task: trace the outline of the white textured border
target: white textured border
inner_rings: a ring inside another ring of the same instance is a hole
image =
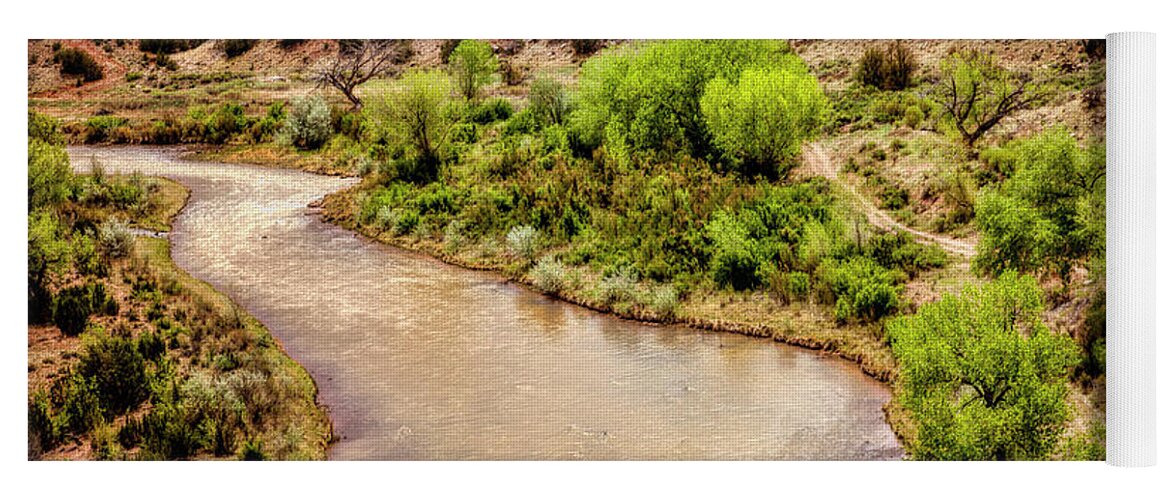
[[[1107,287],[1107,441],[1107,463],[1119,466],[1152,466],[1156,462],[1155,339],[1155,321],[1156,313],[1154,267],[1157,263],[1155,228],[1156,191],[1155,166],[1155,34],[1127,32],[1107,36]]]

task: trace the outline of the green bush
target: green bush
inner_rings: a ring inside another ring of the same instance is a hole
[[[910,106],[906,108],[904,115],[904,125],[912,129],[918,129],[919,125],[924,121],[925,115],[922,109],[918,106]]]
[[[597,287],[597,293],[599,297],[605,304],[610,305],[633,302],[636,298],[638,275],[634,269],[628,266],[621,266],[605,274]]]
[[[117,128],[127,124],[126,118],[121,118],[110,115],[95,116],[86,120],[84,127],[83,139],[86,144],[93,144],[103,142],[111,138],[112,132]]]
[[[84,285],[76,285],[61,290],[57,295],[54,306],[53,319],[55,325],[67,336],[75,336],[84,332],[88,324],[89,317],[93,312],[91,289]]]
[[[104,77],[104,73],[100,65],[86,52],[73,48],[64,48],[55,52],[53,58],[54,64],[61,64],[61,71],[62,75],[78,76],[87,82],[100,80]]]
[[[533,227],[528,225],[513,226],[508,232],[506,236],[507,245],[510,252],[513,256],[523,259],[530,263],[535,257],[540,248],[541,236],[539,231]]]
[[[784,42],[765,40],[672,40],[623,45],[592,57],[583,63],[575,109],[570,116],[570,128],[581,141],[584,148],[591,149],[605,143],[610,154],[649,150],[689,152],[693,157],[705,157],[714,151],[699,106],[706,82],[722,77],[734,86],[745,68],[767,69],[792,65],[795,57]]]
[[[560,80],[547,77],[539,77],[531,84],[528,98],[529,106],[533,113],[542,123],[558,125],[565,123],[569,114],[569,98],[564,85]]]
[[[39,458],[42,452],[55,448],[61,439],[61,432],[53,417],[51,407],[47,395],[43,392],[38,392],[30,395],[27,406],[28,424],[28,458],[31,460]]]
[[[554,295],[564,290],[567,286],[567,270],[561,262],[551,255],[547,255],[538,261],[530,272],[535,287],[545,293]]]
[[[670,284],[660,284],[650,288],[645,299],[646,305],[651,311],[665,318],[674,318],[679,304],[679,296],[678,292],[674,286]]]
[[[826,282],[835,299],[835,318],[841,324],[852,320],[875,321],[897,310],[899,289],[897,283],[897,276],[870,259],[862,257],[854,257],[842,262],[828,261],[819,269],[820,279]]]
[[[1043,292],[1033,278],[1008,271],[991,283],[978,287],[967,286],[959,296],[947,294],[940,301],[923,305],[915,315],[900,317],[886,324],[892,348],[900,366],[899,391],[903,406],[909,409],[919,436],[908,450],[916,459],[941,460],[1009,460],[1048,459],[1065,429],[1070,412],[1065,403],[1069,370],[1076,362],[1078,350],[1068,335],[1050,330],[1043,319],[1045,308]]]
[[[706,86],[700,103],[705,123],[714,143],[734,165],[738,165],[745,174],[763,174],[770,178],[782,177],[787,171],[783,164],[793,159],[799,151],[801,141],[819,129],[826,102],[815,78],[799,59],[791,58],[776,67],[765,69],[747,69],[740,76],[736,84],[723,77],[713,79]]]
[[[473,123],[485,125],[508,119],[513,115],[513,110],[512,106],[507,99],[499,98],[495,98],[479,104],[469,106],[467,119]]]
[[[73,182],[72,168],[67,154],[64,148],[60,145],[43,141],[37,138],[30,138],[28,145],[28,203],[30,214],[36,210],[57,205],[66,199],[70,193]]]
[[[78,373],[88,380],[92,380],[103,407],[113,415],[121,414],[136,407],[149,396],[149,387],[145,361],[135,341],[124,337],[100,334],[87,341],[78,366]]]
[[[855,77],[863,84],[885,90],[901,90],[910,86],[913,74],[917,66],[916,59],[911,51],[900,41],[892,41],[884,48],[873,47],[867,50],[859,60]]]
[[[428,182],[437,178],[441,152],[447,143],[451,127],[457,122],[458,110],[451,98],[451,82],[444,74],[434,71],[408,71],[398,82],[393,90],[379,95],[371,107],[371,117],[381,136],[390,144],[397,146],[401,151],[408,152],[409,162],[401,165],[411,174],[402,178],[424,182]]]
[[[332,132],[329,106],[320,95],[311,95],[294,99],[285,120],[279,136],[282,142],[304,150],[318,149],[328,141]]]
[[[254,47],[258,40],[250,39],[228,39],[221,41],[219,46],[228,58],[233,58],[243,54],[250,50]]]

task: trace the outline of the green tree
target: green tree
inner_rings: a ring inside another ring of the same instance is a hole
[[[990,275],[1010,268],[1026,272],[1047,268],[1067,280],[1074,265],[1084,259],[1105,256],[1105,149],[1099,145],[1081,148],[1067,127],[1053,127],[1033,136],[1011,142],[1005,148],[1014,166],[1012,176],[1001,185],[982,194],[976,206],[976,221],[982,235],[975,264],[977,269]]]
[[[788,59],[778,67],[744,70],[736,84],[721,76],[709,82],[701,99],[701,107],[705,122],[715,145],[734,163],[747,173],[763,173],[771,177],[788,170],[780,166],[797,155],[802,140],[812,134],[820,124],[827,102],[815,79],[798,59]]]
[[[54,206],[65,200],[70,193],[73,177],[68,155],[62,146],[44,141],[38,138],[30,137],[28,144],[28,205],[31,210]]]
[[[415,71],[406,73],[394,89],[381,95],[373,105],[373,120],[392,141],[410,150],[416,160],[428,170],[427,178],[433,178],[439,163],[440,149],[445,143],[458,114],[452,98],[452,86],[447,76],[437,71]]]
[[[626,152],[653,150],[686,152],[698,158],[714,153],[700,107],[700,100],[707,83],[716,78],[724,78],[734,85],[743,70],[750,67],[788,67],[796,57],[782,40],[669,40],[627,45],[598,54],[583,63],[575,110],[570,116],[570,127],[585,146],[594,147],[605,144],[609,152],[620,156]]]
[[[1034,278],[1009,271],[992,282],[979,287],[969,286],[958,296],[947,294],[940,301],[922,306],[916,314],[891,320],[887,326],[893,351],[900,367],[899,383],[902,404],[909,409],[917,425],[917,438],[909,448],[916,459],[961,460],[1015,460],[1047,458],[1056,445],[1069,415],[1064,402],[1067,375],[1078,356],[1076,346],[1068,336],[1050,331],[1041,318],[1044,308],[1042,293]]]
[[[463,40],[452,52],[449,57],[448,66],[460,95],[470,101],[478,99],[481,87],[491,83],[498,66],[498,62],[492,48],[488,43],[476,40]]]
[[[975,51],[959,51],[944,58],[940,63],[941,77],[934,88],[933,97],[961,137],[965,145],[970,147],[986,133],[1011,114],[1038,104],[1044,97],[1041,87],[1030,74],[1010,71],[1000,66],[992,55]]]

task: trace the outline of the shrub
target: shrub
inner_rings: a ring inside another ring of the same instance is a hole
[[[513,109],[509,101],[505,99],[498,98],[489,100],[483,103],[469,107],[467,119],[472,122],[478,124],[489,124],[508,119],[513,113]]]
[[[78,373],[87,379],[92,380],[103,407],[113,414],[120,414],[136,407],[146,399],[150,392],[146,369],[145,361],[135,341],[124,337],[101,334],[87,341],[78,366]]]
[[[547,255],[538,261],[530,272],[535,287],[545,293],[555,295],[565,289],[567,285],[567,270],[563,264],[551,255]]]
[[[454,48],[449,57],[448,62],[449,69],[455,82],[458,91],[466,100],[476,100],[482,87],[490,83],[498,67],[498,62],[489,43],[473,40],[463,40]]]
[[[771,178],[784,173],[781,164],[791,159],[798,153],[801,141],[818,129],[827,102],[814,76],[808,72],[803,63],[796,59],[787,59],[787,63],[779,67],[760,70],[747,68],[740,76],[737,84],[723,78],[716,78],[707,84],[700,103],[705,123],[712,136],[714,144],[735,164],[748,174],[762,173]]]
[[[910,86],[912,76],[917,66],[916,59],[909,49],[899,41],[892,41],[884,48],[873,47],[867,50],[859,61],[855,77],[863,84],[885,90],[901,90]]]
[[[242,461],[262,461],[267,460],[267,456],[263,451],[263,447],[261,442],[256,440],[248,440],[243,444],[238,458]]]
[[[257,42],[257,40],[251,39],[228,39],[221,41],[219,46],[228,58],[233,58],[243,54],[252,49]]]
[[[540,77],[531,84],[528,100],[531,111],[542,123],[556,125],[563,124],[567,119],[569,112],[569,99],[563,83],[559,80],[547,77]]]
[[[414,71],[406,72],[392,91],[381,94],[372,105],[372,118],[387,141],[412,153],[414,163],[403,166],[410,166],[415,180],[429,181],[437,178],[440,159],[439,152],[446,146],[452,125],[456,122],[458,112],[452,102],[450,81],[444,74],[434,71]]]
[[[65,75],[80,76],[83,80],[87,82],[100,80],[104,77],[104,73],[100,65],[87,52],[72,48],[64,48],[54,53],[54,63],[61,64],[61,73]]]
[[[96,235],[98,248],[102,254],[109,258],[117,259],[129,255],[133,249],[135,241],[135,236],[128,224],[116,218],[112,218],[103,222],[98,226]]]
[[[638,273],[631,266],[621,266],[605,275],[599,283],[597,288],[599,297],[606,305],[611,305],[633,301],[636,295],[638,280]]]
[[[51,407],[47,395],[43,392],[38,392],[30,395],[27,408],[28,422],[28,458],[31,460],[39,458],[44,451],[52,449],[57,445],[60,439],[60,430],[51,412]]]
[[[591,55],[602,47],[604,43],[603,40],[593,39],[570,39],[570,45],[573,50],[575,55],[579,57]]]
[[[531,226],[527,225],[513,226],[506,235],[507,247],[512,255],[530,262],[534,259],[536,254],[539,249],[541,236],[539,231]]]
[[[87,378],[76,372],[72,372],[67,377],[59,378],[50,392],[58,392],[59,396],[49,396],[61,401],[61,412],[64,422],[64,427],[75,434],[82,434],[103,424],[105,420],[105,411],[95,383],[92,379]]]
[[[875,321],[897,310],[899,291],[895,274],[879,265],[869,258],[855,257],[843,262],[827,261],[819,270],[821,277],[828,285],[835,299],[835,317],[840,324],[856,319],[867,321]]]
[[[54,324],[67,336],[75,336],[85,331],[89,318],[93,311],[90,287],[82,285],[77,285],[60,290],[56,298],[53,315]]]
[[[62,146],[32,138],[28,144],[28,203],[30,214],[37,209],[54,206],[65,200],[71,190],[73,182],[73,174],[68,155]]]
[[[88,144],[92,144],[105,141],[111,137],[113,131],[127,123],[127,119],[108,115],[103,116],[95,116],[87,119],[84,125],[84,142]]]
[[[918,106],[908,106],[904,114],[904,125],[912,129],[917,129],[925,117],[923,110]]]
[[[280,137],[282,142],[304,150],[310,150],[319,148],[327,142],[332,132],[329,106],[320,95],[312,95],[298,98],[293,101],[283,126],[280,131]]]
[[[661,284],[651,287],[647,293],[646,302],[647,307],[653,312],[664,318],[674,318],[679,302],[678,292],[674,286],[670,284]]]
[[[138,46],[140,51],[153,54],[171,54],[196,48],[206,40],[198,39],[139,39]]]

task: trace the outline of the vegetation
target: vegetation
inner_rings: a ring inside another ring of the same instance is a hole
[[[917,67],[917,62],[913,53],[900,41],[896,40],[888,43],[885,49],[874,47],[867,49],[858,62],[856,73],[856,79],[864,85],[875,87],[884,90],[901,90],[911,86],[912,77]]]
[[[485,42],[474,40],[462,40],[451,52],[447,63],[457,90],[466,100],[473,101],[478,99],[482,87],[492,82],[495,73],[499,64],[490,45]]]
[[[281,141],[303,150],[310,150],[319,148],[327,142],[333,132],[329,106],[321,96],[314,95],[298,98],[292,102],[290,111],[287,115],[279,135]]]
[[[83,81],[88,82],[100,80],[104,77],[104,73],[100,65],[95,61],[91,55],[81,50],[73,48],[62,48],[54,53],[53,60],[55,64],[61,64],[61,74],[80,77]]]
[[[959,51],[942,60],[940,66],[942,77],[935,87],[933,97],[967,146],[971,147],[985,134],[1012,113],[1031,107],[1041,102],[1045,95],[1042,88],[1029,73],[1013,73],[1000,66],[992,55],[974,51]]]
[[[394,66],[402,62],[410,50],[409,41],[395,40],[357,40],[350,43],[339,43],[337,56],[325,67],[316,74],[317,81],[337,89],[351,102],[353,110],[361,110],[363,102],[356,92],[357,87],[376,77],[384,75],[394,70]]]
[[[451,86],[448,79],[441,73],[434,71],[412,71],[404,75],[397,87],[381,96],[372,114],[379,132],[389,144],[395,145],[403,154],[404,161],[400,163],[400,176],[409,180],[428,181],[436,179],[441,150],[445,145],[458,112],[451,98]]]
[[[266,457],[281,459],[323,458],[329,423],[315,401],[315,389],[307,374],[283,354],[258,322],[242,313],[225,297],[173,267],[165,240],[132,236],[129,224],[158,228],[176,214],[187,196],[179,185],[160,180],[148,181],[139,176],[110,175],[95,161],[88,176],[74,175],[60,143],[59,127],[47,117],[29,113],[30,212],[29,217],[29,458],[61,457],[64,449],[76,449],[95,459],[153,459],[221,456]],[[45,363],[31,364],[34,355]]]
[[[241,55],[249,51],[254,47],[258,40],[252,39],[227,39],[220,42],[219,47],[228,58],[233,58]]]
[[[917,439],[910,451],[916,458],[950,460],[999,460],[1046,459],[1054,449],[1069,414],[1064,402],[1067,376],[1076,359],[1076,347],[1068,336],[1052,332],[1041,319],[1044,306],[1041,290],[1033,279],[1009,271],[988,285],[967,288],[958,296],[946,295],[938,302],[923,306],[917,314],[897,319],[888,324],[892,347],[900,365],[900,385],[902,400],[917,421]]]

